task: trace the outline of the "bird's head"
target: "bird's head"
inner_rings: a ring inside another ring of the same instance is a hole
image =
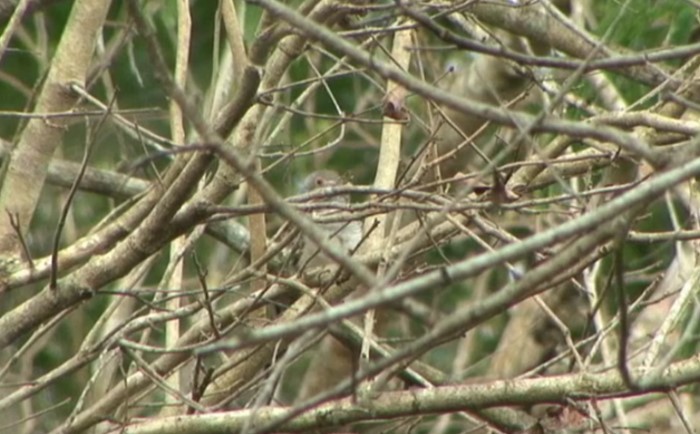
[[[304,193],[308,193],[320,189],[339,186],[343,185],[343,180],[335,171],[329,170],[319,170],[308,175],[303,181],[301,187],[301,191]]]

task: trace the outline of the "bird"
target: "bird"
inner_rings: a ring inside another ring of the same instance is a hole
[[[325,336],[311,360],[304,376],[296,398],[298,403],[334,386],[340,381],[353,373],[355,362],[359,356],[357,352],[350,349],[331,336]],[[323,231],[329,241],[350,252],[357,248],[362,239],[362,220],[357,220],[345,221],[318,223],[319,228]],[[332,170],[319,170],[308,175],[301,184],[301,192],[309,193],[323,189],[342,186],[346,184],[342,177]],[[312,241],[304,236],[299,265],[308,269],[333,264],[332,259],[323,254]],[[343,211],[339,209],[350,204],[350,194],[341,194],[314,199],[314,202],[323,202],[338,206],[334,208],[315,211],[310,213],[313,218],[326,217]]]
[[[353,252],[358,246],[362,239],[362,222],[358,220],[327,222],[318,224],[327,239],[332,243],[349,253]],[[336,172],[331,170],[318,170],[305,177],[301,185],[301,193],[308,193],[334,187],[339,187],[345,185],[343,178]],[[302,251],[300,257],[299,264],[308,269],[331,264],[332,260],[324,254],[312,240],[304,237],[302,243]],[[309,214],[315,219],[329,217],[342,212],[341,208],[350,205],[350,194],[341,194],[316,199],[313,201],[327,203],[335,206],[334,208],[313,211]]]

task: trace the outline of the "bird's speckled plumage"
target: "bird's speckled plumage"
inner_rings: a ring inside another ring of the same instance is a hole
[[[362,237],[362,222],[358,220],[350,221],[319,223],[330,241],[338,245],[349,252],[359,245]],[[342,186],[345,182],[336,172],[329,170],[319,170],[308,175],[302,183],[301,188],[302,192],[306,193],[321,189]],[[310,240],[304,238],[300,264],[310,268],[329,264],[332,260],[320,252],[317,246]],[[349,204],[350,200],[349,195],[336,196],[318,199],[319,202],[325,202]],[[342,210],[331,209],[312,212],[311,216],[315,218],[332,216],[343,212]]]

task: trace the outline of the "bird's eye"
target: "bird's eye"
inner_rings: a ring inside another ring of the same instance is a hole
[[[315,183],[317,187],[319,187],[323,185],[324,183],[323,179],[321,177],[317,177],[315,180]]]

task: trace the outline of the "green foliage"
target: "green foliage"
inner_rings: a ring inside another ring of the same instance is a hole
[[[600,23],[596,33],[601,36],[609,34],[609,42],[614,46],[623,47],[631,52],[651,49],[657,47],[667,47],[688,42],[692,32],[697,26],[697,20],[692,6],[689,2],[670,0],[635,0],[630,2],[604,1],[594,1],[594,10]],[[610,76],[627,101],[636,101],[648,91],[647,87],[616,74]],[[630,5],[621,17],[621,7],[625,2]]]

